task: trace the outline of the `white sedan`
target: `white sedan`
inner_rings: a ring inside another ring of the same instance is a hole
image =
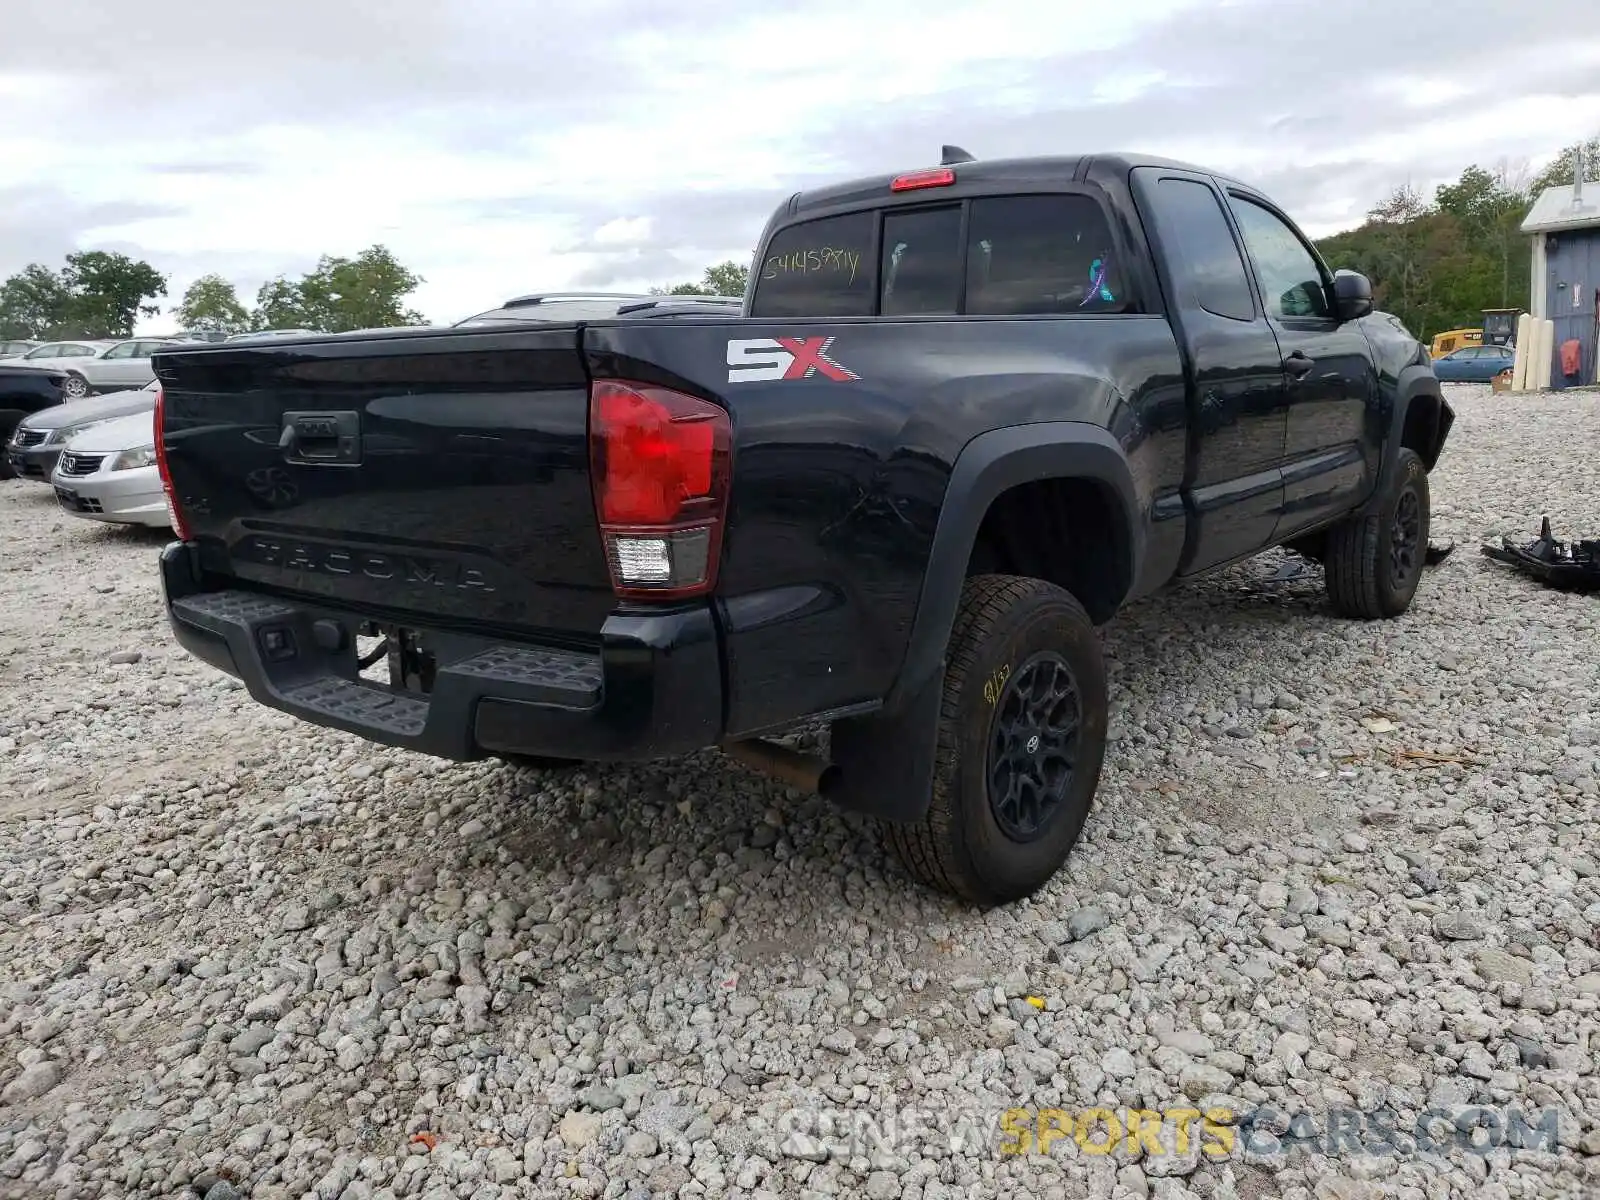
[[[64,397],[72,401],[99,392],[142,388],[155,379],[150,357],[157,349],[179,343],[167,338],[139,338],[118,341],[92,340],[53,343],[37,348],[16,361],[29,366],[39,366],[63,372],[66,377],[61,387]]]
[[[155,434],[153,410],[97,423],[72,437],[63,449],[50,478],[60,508],[73,515],[100,521],[170,528],[170,515],[156,464],[154,448]]]

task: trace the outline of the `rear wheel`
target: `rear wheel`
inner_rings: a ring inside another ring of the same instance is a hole
[[[950,641],[930,807],[917,823],[884,823],[885,840],[914,878],[981,905],[1004,903],[1031,894],[1047,882],[1067,859],[1088,815],[1103,764],[1107,718],[1107,693],[1103,660],[1093,624],[1078,601],[1065,590],[1035,578],[986,574],[967,579]]]
[[[1328,531],[1325,570],[1327,591],[1334,608],[1343,616],[1365,619],[1393,618],[1404,613],[1413,599],[1425,564],[1429,544],[1430,496],[1426,467],[1417,452],[1402,448],[1394,478],[1375,511],[1346,520]]]
[[[71,399],[80,399],[88,396],[91,390],[85,377],[74,372],[69,372],[61,385],[61,391],[64,397]]]

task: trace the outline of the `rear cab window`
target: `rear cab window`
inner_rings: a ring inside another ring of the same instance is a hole
[[[779,230],[765,249],[752,299],[752,317],[805,317],[1031,315],[1132,311],[1109,225],[1099,201],[1084,193],[979,196],[955,203],[893,206],[802,222]]]
[[[868,211],[804,222],[782,229],[770,240],[758,269],[752,314],[765,317],[849,317],[874,315],[877,273],[872,253],[877,213]]]

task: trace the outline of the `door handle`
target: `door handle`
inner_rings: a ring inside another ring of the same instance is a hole
[[[1293,379],[1301,379],[1314,368],[1314,360],[1307,356],[1301,351],[1297,350],[1283,359],[1283,367]]]

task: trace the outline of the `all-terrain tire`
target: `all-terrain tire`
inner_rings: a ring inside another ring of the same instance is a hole
[[[1067,859],[1089,813],[1103,763],[1107,722],[1107,687],[1103,660],[1095,627],[1081,605],[1069,592],[1036,578],[981,574],[966,580],[948,648],[930,806],[917,823],[883,822],[884,841],[914,878],[930,886],[981,905],[1001,904],[1027,896],[1047,882]],[[1024,840],[1007,831],[992,797],[992,753],[1004,739],[1005,719],[1017,702],[1018,686],[1046,667],[1054,674],[1064,668],[1074,688],[1077,724],[1070,757],[1072,765],[1062,796],[1036,831]]]
[[[1430,515],[1430,494],[1426,467],[1417,452],[1402,447],[1394,478],[1373,512],[1353,517],[1328,530],[1324,564],[1327,593],[1335,610],[1343,616],[1369,620],[1396,617],[1407,611],[1420,582],[1428,546]]]

